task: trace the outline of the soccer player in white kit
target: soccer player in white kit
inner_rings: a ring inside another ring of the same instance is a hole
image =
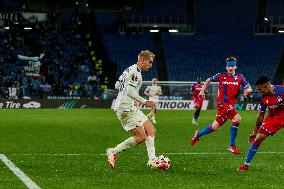
[[[152,66],[153,61],[155,56],[151,51],[146,50],[139,53],[138,58],[138,62],[125,70],[116,83],[115,87],[119,92],[116,101],[115,105],[114,110],[124,129],[131,132],[132,136],[127,139],[113,148],[108,148],[106,152],[110,168],[114,169],[115,165],[115,161],[119,153],[126,150],[131,148],[138,144],[144,143],[145,142],[148,154],[149,160],[147,165],[151,167],[151,166],[155,166],[154,159],[156,158],[155,151],[154,140],[156,131],[153,125],[149,120],[147,116],[143,114],[143,112],[139,110],[138,106],[136,105],[138,101],[139,102],[146,105],[147,107],[151,107],[155,106],[155,102],[147,100],[140,96],[139,95],[139,90],[142,84],[142,78],[141,71],[148,71]]]
[[[147,115],[154,124],[158,123],[156,121],[156,116],[155,116],[157,109],[157,105],[159,98],[160,95],[162,95],[162,91],[160,86],[157,85],[157,80],[154,76],[152,79],[152,84],[151,86],[147,86],[147,87],[144,92],[144,94],[148,96],[150,101],[154,101],[156,104],[156,106],[154,106],[151,108],[151,112]]]

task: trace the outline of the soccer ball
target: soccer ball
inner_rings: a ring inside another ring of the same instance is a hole
[[[151,167],[157,170],[165,170],[169,169],[170,165],[170,163],[171,163],[169,158],[163,155],[159,155],[161,156],[155,157],[157,158],[153,160],[153,165]]]

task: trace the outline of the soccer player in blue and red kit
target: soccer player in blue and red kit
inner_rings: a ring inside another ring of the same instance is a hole
[[[237,147],[235,143],[236,138],[238,131],[238,126],[240,125],[241,117],[235,109],[235,104],[237,100],[241,86],[245,89],[244,92],[244,96],[248,96],[251,91],[251,87],[242,74],[235,72],[237,68],[237,59],[234,57],[230,57],[226,59],[226,64],[227,62],[226,68],[227,72],[217,74],[212,77],[208,78],[202,87],[199,95],[204,97],[204,92],[208,86],[210,82],[218,82],[218,92],[217,105],[218,113],[215,120],[212,124],[207,125],[203,130],[197,131],[191,141],[192,146],[199,140],[201,136],[205,135],[217,130],[221,126],[229,119],[233,122],[230,127],[230,144],[228,150],[235,154],[239,154],[240,152]]]
[[[204,98],[203,96],[199,97],[199,94],[202,88],[201,78],[199,75],[197,78],[197,83],[192,85],[190,93],[192,94],[192,99],[194,102],[194,106],[196,110],[195,111],[194,115],[192,119],[192,124],[194,125],[198,125],[197,120],[200,114]]]
[[[256,82],[256,88],[262,95],[260,107],[260,111],[256,123],[256,125],[252,134],[249,138],[249,143],[251,144],[246,157],[245,163],[236,170],[241,172],[249,169],[250,163],[254,156],[258,150],[260,145],[269,135],[273,135],[279,130],[284,127],[284,86],[274,85],[270,84],[268,77],[260,77]],[[266,109],[268,109],[268,114],[264,120]]]

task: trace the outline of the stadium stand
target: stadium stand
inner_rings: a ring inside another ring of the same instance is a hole
[[[99,33],[95,33],[102,39],[103,44],[95,48],[104,50],[108,60],[101,58],[96,58],[96,52],[91,48],[96,41],[86,38],[88,32],[94,35],[91,31],[80,30],[80,20],[78,16],[78,12],[71,8],[58,10],[50,14],[47,22],[33,24],[34,29],[30,31],[22,31],[13,29],[14,25],[9,21],[1,19],[5,25],[11,24],[11,30],[6,30],[1,26],[0,40],[4,42],[0,44],[0,70],[2,74],[1,82],[12,84],[10,80],[17,81],[18,90],[24,89],[20,96],[34,96],[43,97],[47,95],[70,95],[90,97],[93,91],[98,91],[99,82],[112,75],[111,71],[106,73],[110,75],[103,75],[102,70],[98,71],[98,65],[115,70],[116,78],[128,66],[135,63],[137,54],[143,49],[148,49],[160,55],[159,61],[166,65],[164,71],[155,64],[149,73],[145,73],[143,80],[150,80],[153,75],[167,75],[167,80],[186,81],[193,81],[198,74],[204,79],[216,73],[225,71],[225,57],[234,56],[239,60],[238,69],[252,84],[259,75],[268,75],[274,79],[283,52],[284,38],[280,35],[253,35],[258,13],[259,0],[244,1],[222,0],[215,2],[208,0],[198,0],[191,4],[184,0],[177,2],[166,0],[161,3],[157,0],[145,0],[142,2],[131,3],[131,7],[123,6],[116,10],[93,10],[89,13],[96,23],[92,27],[98,27]],[[194,22],[196,33],[171,34],[167,32],[153,34],[148,32],[149,28],[143,30],[118,32],[120,26],[137,22],[148,27],[156,23],[168,25],[174,22],[181,25],[188,24],[189,14]],[[26,76],[17,58],[18,54],[33,56],[39,56],[42,52],[46,55],[42,58],[40,74],[45,77],[31,78]],[[268,0],[265,13],[266,17],[283,18],[283,0]],[[5,0],[1,2],[2,11],[20,11],[25,9],[25,1],[18,0],[13,3]],[[95,89],[89,86],[91,77],[96,78]],[[100,39],[96,35],[94,39]],[[114,87],[109,84],[109,88]],[[192,10],[192,14],[188,13]]]
[[[142,49],[147,49],[155,53],[155,51],[153,45],[152,35],[148,33],[146,33],[142,35],[135,35],[137,34],[130,35],[108,34],[104,34],[103,36],[109,57],[111,57],[111,60],[117,63],[117,75],[121,74],[125,68],[126,69],[129,65],[135,64],[137,60],[137,56]],[[157,66],[154,62],[152,69],[143,76],[144,80],[149,80],[153,77],[152,76],[157,74]]]
[[[163,3],[157,0],[145,0],[143,4],[142,3],[137,7],[133,10],[129,10],[124,12],[124,18],[126,22],[131,23],[144,23],[142,24],[149,23],[155,24],[160,23],[183,23],[185,22],[186,12],[186,1],[184,0],[180,0],[179,3],[173,2],[175,1],[167,0],[163,1]]]
[[[201,75],[204,79],[216,73],[225,71],[225,58],[229,56],[236,56],[239,60],[238,67],[240,72],[244,74],[253,83],[258,75],[269,75],[274,76],[283,48],[284,43],[283,41],[283,37],[279,36],[260,36],[256,37],[252,36],[247,36],[240,39],[233,39],[229,36],[213,36],[209,35],[191,36],[172,36],[169,34],[164,34],[165,53],[169,72],[169,80],[179,80],[183,81],[194,80],[197,75]],[[275,40],[280,42],[275,44]],[[230,39],[230,43],[226,42]],[[180,48],[173,48],[177,46]],[[260,65],[262,66],[255,66]]]
[[[96,89],[92,89],[93,87],[97,88],[99,83],[91,84],[88,80],[89,75],[95,71],[89,56],[87,43],[84,34],[81,33],[77,21],[75,13],[72,11],[58,11],[53,18],[42,23],[36,23],[33,30],[28,31],[15,29],[5,30],[0,33],[0,38],[4,43],[1,44],[1,56],[0,61],[2,62],[1,67],[3,80],[8,83],[12,80],[17,81],[18,89],[21,93],[20,96],[28,98],[32,96],[35,97],[45,98],[50,95],[68,95],[81,96],[90,97],[97,94],[92,94],[92,91],[99,91]],[[24,73],[23,68],[24,66],[17,57],[17,55],[35,56],[39,56],[41,53],[46,55],[41,60],[42,65],[40,69],[40,75],[36,77],[29,77]]]
[[[201,75],[204,79],[215,73],[225,71],[225,58],[229,56],[236,56],[240,61],[238,65],[239,71],[245,75],[250,82],[254,82],[259,75],[270,75],[272,79],[275,74],[280,57],[283,50],[284,42],[283,36],[256,36],[252,35],[252,30],[255,20],[257,1],[223,1],[213,2],[206,0],[200,0],[195,3],[196,14],[195,17],[196,21],[197,35],[193,36],[183,35],[176,35],[164,34],[165,53],[169,72],[169,80],[194,80],[197,75]],[[226,17],[222,16],[225,12]],[[229,7],[234,7],[233,9]]]

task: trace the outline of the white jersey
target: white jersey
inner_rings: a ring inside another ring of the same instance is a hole
[[[159,99],[159,95],[163,94],[162,93],[161,87],[156,85],[150,85],[152,86],[147,86],[146,90],[145,88],[145,93],[146,91],[149,95],[149,100],[151,100],[158,101]]]
[[[129,111],[137,109],[138,108],[134,105],[136,101],[140,102],[144,104],[147,100],[139,96],[139,90],[142,84],[142,78],[141,71],[138,67],[136,63],[125,70],[119,78],[120,79],[116,82],[115,87],[119,91],[114,108],[115,112],[120,112]]]

